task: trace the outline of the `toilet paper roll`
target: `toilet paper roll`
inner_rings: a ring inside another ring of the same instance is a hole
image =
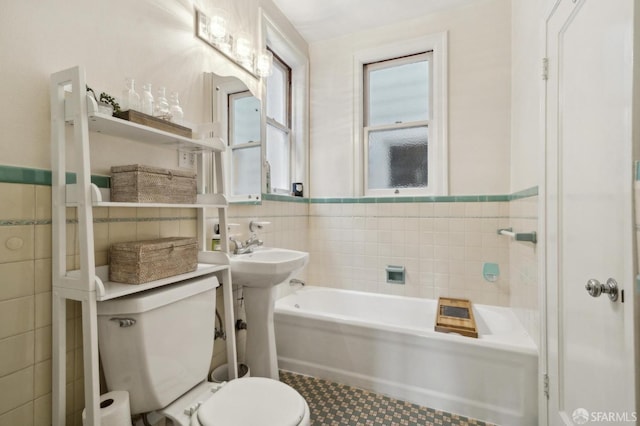
[[[131,420],[129,394],[127,391],[113,391],[108,393],[101,395],[100,402],[100,411],[99,415],[101,422],[101,426],[132,426]],[[82,414],[82,421],[84,426],[88,426],[86,420],[86,408]]]

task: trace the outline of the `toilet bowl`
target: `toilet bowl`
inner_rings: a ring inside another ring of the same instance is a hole
[[[265,378],[249,378],[237,379],[224,384],[204,382],[197,386],[182,398],[158,412],[171,420],[176,424],[183,426],[251,426],[261,425],[286,426],[310,426],[310,411],[307,403],[293,388],[276,380]]]
[[[303,397],[291,387],[274,379],[253,377],[232,380],[223,384],[207,382],[214,341],[215,302],[218,283],[216,276],[205,276],[98,303],[99,349],[108,391],[123,390],[130,393],[131,414],[156,412],[170,419],[173,423],[182,426],[306,426],[310,424],[309,408]]]

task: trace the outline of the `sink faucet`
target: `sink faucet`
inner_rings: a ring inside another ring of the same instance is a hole
[[[229,241],[233,243],[235,247],[234,252],[235,255],[238,251],[243,249],[243,245],[241,241],[238,240],[231,236],[229,236]]]
[[[230,241],[234,243],[235,247],[234,254],[243,254],[252,253],[254,248],[263,245],[263,241],[257,238],[256,234],[252,234],[250,238],[243,243],[230,237]]]

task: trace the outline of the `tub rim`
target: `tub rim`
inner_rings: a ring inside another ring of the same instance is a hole
[[[302,308],[297,308],[290,304],[285,302],[284,299],[295,296],[299,293],[310,293],[316,291],[343,292],[357,295],[362,294],[369,296],[402,300],[410,299],[427,300],[435,303],[436,299],[418,298],[408,296],[390,295],[384,294],[317,286],[305,286],[276,300],[274,311],[274,316],[300,317],[312,320],[337,323],[342,326],[352,326],[363,329],[373,329],[410,336],[430,338],[458,345],[468,345],[494,349],[498,349],[518,354],[539,356],[538,349],[535,344],[511,309],[507,307],[479,304],[472,305],[482,308],[506,310],[511,313],[510,318],[515,321],[518,331],[513,333],[517,340],[513,342],[490,339],[487,335],[482,335],[478,338],[472,338],[450,333],[444,333],[422,328],[409,328],[391,325],[380,322],[365,321],[352,316],[320,313],[315,310],[306,310]],[[507,336],[511,333],[499,336]]]

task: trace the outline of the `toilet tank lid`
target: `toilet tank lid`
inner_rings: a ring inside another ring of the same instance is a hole
[[[213,275],[208,275],[187,280],[146,291],[110,300],[98,302],[97,307],[98,315],[112,315],[133,314],[145,312],[167,305],[192,296],[212,290],[219,286],[218,278]]]

